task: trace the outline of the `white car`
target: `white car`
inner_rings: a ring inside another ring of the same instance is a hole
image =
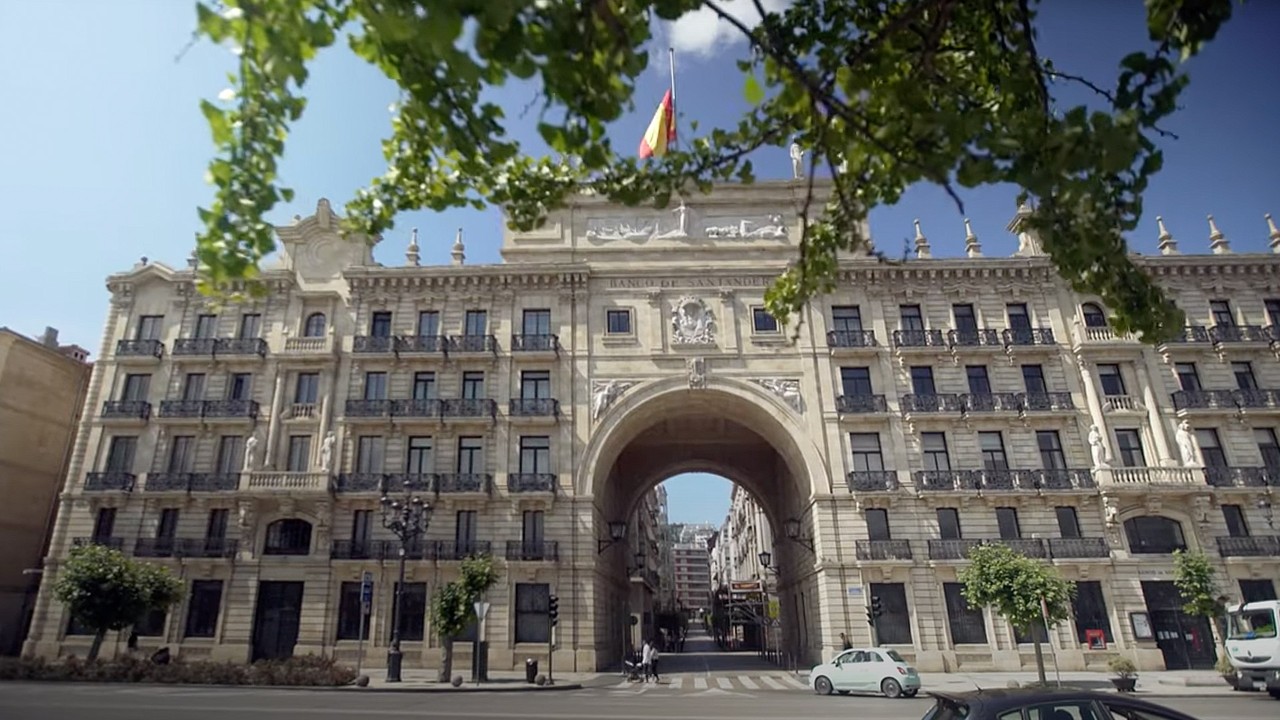
[[[856,648],[843,651],[829,662],[814,667],[809,675],[810,685],[817,694],[828,695],[835,691],[844,694],[851,692],[865,692],[880,693],[889,698],[914,697],[921,687],[920,678],[915,668],[911,666],[895,650],[882,648]]]

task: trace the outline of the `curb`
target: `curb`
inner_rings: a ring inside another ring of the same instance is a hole
[[[236,690],[242,691],[247,689],[292,692],[363,692],[376,694],[383,693],[476,693],[549,692],[583,689],[582,683],[562,683],[540,686],[523,683],[477,685],[465,683],[461,687],[445,686],[424,686],[358,687],[354,683],[338,686],[245,685],[142,682],[117,682],[81,680],[13,680],[0,682],[0,686],[7,682],[52,685],[132,686],[131,687]]]

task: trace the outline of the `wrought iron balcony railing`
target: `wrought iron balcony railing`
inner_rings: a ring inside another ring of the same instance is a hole
[[[855,546],[856,556],[859,561],[904,561],[913,559],[912,549],[909,540],[889,539],[887,540],[855,540]]]
[[[241,418],[252,419],[258,416],[260,408],[256,400],[165,400],[160,403],[159,414],[160,418]]]
[[[1211,342],[1211,337],[1206,327],[1202,326],[1189,326],[1184,328],[1173,337],[1168,340],[1167,343],[1175,344],[1188,343],[1207,343]]]
[[[869,492],[897,490],[900,486],[897,470],[866,470],[864,471],[852,471],[847,474],[846,479],[848,487],[851,492]]]
[[[866,330],[834,330],[827,332],[827,343],[829,348],[873,348],[878,346],[874,331]]]
[[[561,350],[557,335],[551,334],[517,334],[511,336],[511,349],[512,353],[527,352],[553,352],[557,353]]]
[[[448,418],[485,418],[496,419],[497,405],[495,400],[488,398],[450,398],[442,401],[441,410],[442,416]]]
[[[413,398],[409,399],[395,399],[390,402],[389,410],[392,417],[438,417],[442,415],[442,401],[438,398]]]
[[[894,345],[898,347],[947,347],[946,339],[941,329],[923,329],[921,330],[895,330],[893,334]]]
[[[391,347],[394,352],[402,354],[438,354],[447,353],[449,342],[447,336],[435,335],[401,335],[395,337]],[[385,350],[378,350],[375,352],[385,352]]]
[[[969,393],[960,396],[960,401],[965,411],[970,413],[977,412],[1000,412],[1011,411],[1016,412],[1022,409],[1021,399],[1017,393]]]
[[[1020,405],[1024,411],[1033,412],[1060,411],[1069,411],[1075,409],[1073,398],[1070,392],[1046,392],[1044,393],[1023,393],[1019,395]]]
[[[435,473],[420,473],[398,473],[387,475],[386,480],[385,493],[435,493],[439,485],[439,475]]]
[[[1233,390],[1182,390],[1172,393],[1172,399],[1176,410],[1195,409],[1237,409],[1238,405]]]
[[[449,493],[481,493],[488,494],[492,492],[492,474],[486,473],[448,473],[439,475],[437,485],[437,492],[444,494]]]
[[[557,476],[552,473],[527,473],[522,472],[508,474],[508,493],[554,493],[557,486]]]
[[[933,491],[975,490],[980,489],[980,478],[976,476],[973,471],[963,470],[930,470],[928,471],[917,471],[914,476],[915,484],[918,490]]]
[[[1210,338],[1216,343],[1270,343],[1274,338],[1267,328],[1255,325],[1219,325],[1209,328]]]
[[[180,338],[175,341],[172,353],[176,356],[214,356],[218,355],[239,356],[252,355],[265,356],[267,349],[267,343],[265,339],[259,338]]]
[[[983,544],[983,540],[963,539],[928,539],[928,546],[929,558],[933,560],[958,560],[967,559],[969,552]]]
[[[136,480],[136,475],[131,472],[110,470],[106,471],[87,472],[84,486],[84,491],[120,491],[129,492],[133,490]]]
[[[115,355],[119,357],[154,358],[158,359],[163,356],[165,347],[162,341],[153,339],[136,339],[134,340],[121,340],[117,343]]]
[[[1003,347],[999,332],[994,329],[967,329],[965,330],[952,330],[947,333],[948,344],[953,347]]]
[[[358,353],[367,354],[390,353],[394,351],[396,347],[395,338],[389,335],[357,335],[353,337],[353,352]]]
[[[487,541],[471,540],[469,541],[436,541],[434,545],[434,558],[441,560],[460,560],[470,557],[491,556],[491,543]]]
[[[855,414],[887,412],[888,408],[885,396],[881,394],[862,394],[860,395],[841,395],[836,398],[836,409],[839,414]]]
[[[1271,536],[1257,536],[1239,537],[1219,536],[1216,540],[1220,556],[1225,557],[1280,557],[1280,536],[1273,535]]]
[[[1105,538],[1095,537],[1086,537],[1082,538],[1048,538],[1049,553],[1052,558],[1070,559],[1108,558],[1110,554],[1110,548]]]
[[[234,539],[216,538],[178,538],[177,543],[177,554],[182,557],[207,558],[233,558],[238,551],[238,541]]]
[[[344,413],[347,417],[384,417],[389,416],[392,402],[387,399],[347,399],[345,404]]]
[[[923,413],[962,412],[965,408],[962,396],[957,394],[906,394],[901,397],[900,403],[903,413]]]
[[[154,537],[150,538],[139,538],[135,540],[133,551],[135,557],[150,557],[157,558],[172,557],[176,554],[177,546],[177,538],[169,537]]]
[[[509,561],[558,561],[558,543],[554,541],[536,542],[514,541],[507,541],[505,558]]]
[[[384,473],[363,472],[338,474],[334,480],[333,489],[335,493],[375,492],[382,493],[387,490],[387,477]]]
[[[1007,329],[1002,332],[1002,337],[1006,346],[1050,346],[1056,344],[1055,336],[1051,328],[1027,328]]]
[[[145,401],[133,400],[120,400],[116,401],[104,401],[101,417],[105,419],[134,419],[145,420],[149,418],[151,413],[151,404]]]
[[[334,539],[331,544],[330,555],[331,559],[341,559],[345,560],[354,559],[382,559],[384,547],[382,541],[343,539]]]
[[[510,398],[508,414],[515,417],[554,417],[559,415],[559,403],[557,399],[551,398]]]
[[[1043,559],[1047,559],[1048,555],[1045,544],[1041,539],[1033,538],[1011,538],[1007,539],[994,539],[985,542],[992,544],[1003,545],[1018,553],[1030,558]]]
[[[118,551],[123,549],[124,539],[119,537],[99,536],[93,536],[91,537],[77,537],[73,538],[73,546],[77,547],[92,546],[98,546],[110,548]]]
[[[465,334],[450,337],[449,344],[450,351],[456,353],[491,353],[496,354],[498,346],[495,336],[486,334]]]

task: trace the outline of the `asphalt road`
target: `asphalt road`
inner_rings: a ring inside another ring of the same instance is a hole
[[[0,682],[0,718],[16,720],[145,720],[178,716],[186,720],[336,720],[417,718],[564,720],[719,720],[727,718],[803,718],[810,720],[920,720],[931,703],[925,698],[905,700],[847,696],[820,697],[804,691],[747,692],[712,689],[700,692],[664,694],[597,688],[569,691],[521,693],[391,693],[353,690],[301,691],[242,688],[205,688]],[[1280,703],[1264,695],[1250,694],[1228,698],[1170,698],[1159,701],[1187,712],[1202,720],[1275,720]]]

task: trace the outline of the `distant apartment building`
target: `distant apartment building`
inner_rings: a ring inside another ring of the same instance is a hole
[[[0,495],[5,499],[0,504],[0,654],[18,654],[39,586],[41,562],[80,416],[92,366],[85,361],[89,353],[77,345],[59,345],[56,330],[48,327],[41,338],[30,338],[5,327],[0,327]]]
[[[672,547],[671,554],[674,577],[674,588],[677,607],[689,612],[697,612],[709,607],[711,587],[710,557],[705,538],[702,542],[677,543]]]

